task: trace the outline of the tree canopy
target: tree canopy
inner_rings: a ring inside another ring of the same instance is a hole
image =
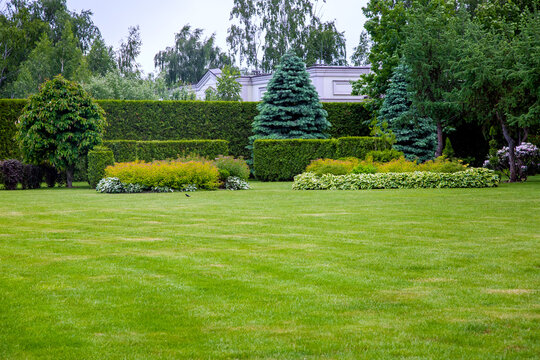
[[[95,146],[101,143],[105,123],[104,112],[77,83],[68,81],[59,75],[43,84],[38,94],[31,96],[19,119],[17,138],[26,161],[36,164],[46,161],[62,171],[66,171],[67,181],[67,186],[71,187],[75,164],[79,161]]]
[[[346,53],[344,39],[344,35],[337,30],[334,22],[323,23],[316,15],[313,2],[309,0],[262,0],[258,1],[242,0],[234,0],[234,4],[230,14],[230,19],[233,23],[228,30],[227,42],[233,54],[237,55],[240,62],[250,67],[267,72],[272,72],[279,63],[281,58],[288,50],[293,49],[310,65],[319,60],[332,64],[338,64],[342,65],[346,63]]]
[[[215,45],[215,33],[207,38],[203,38],[203,30],[198,28],[192,30],[190,25],[185,25],[175,36],[175,44],[157,53],[154,58],[154,63],[157,68],[164,73],[166,83],[170,86],[180,83],[197,83],[206,71],[212,68],[220,68],[231,63],[230,59],[219,47]]]

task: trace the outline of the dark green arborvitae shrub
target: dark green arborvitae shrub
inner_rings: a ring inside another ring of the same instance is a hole
[[[23,189],[37,189],[41,187],[41,183],[43,179],[43,171],[41,167],[36,165],[29,164],[25,164],[23,167],[23,173],[21,182]]]
[[[212,159],[220,155],[227,155],[229,151],[228,146],[228,142],[224,140],[181,140],[151,141],[113,140],[111,141],[105,141],[103,144],[113,151],[116,162],[128,162],[138,160],[143,160],[147,162],[155,160],[176,159],[180,157],[191,155],[196,155]]]
[[[302,60],[290,51],[281,58],[281,62],[269,82],[261,103],[257,107],[259,113],[253,122],[253,135],[249,140],[254,141],[260,139],[324,139],[328,137],[327,132],[331,125],[327,118],[327,113],[323,108],[319,100],[318,94],[309,77]]]
[[[451,143],[450,138],[447,137],[445,143],[445,147],[444,147],[442,155],[446,157],[447,158],[453,158],[455,154],[454,150]]]
[[[112,151],[106,147],[101,146],[96,147],[88,153],[88,176],[87,176],[89,185],[93,188],[95,188],[97,184],[101,179],[105,177],[105,168],[110,165],[114,165],[114,156]]]
[[[254,172],[256,177],[263,181],[278,181],[291,180],[296,175],[302,173],[308,164],[313,160],[321,158],[336,159],[350,157],[356,157],[363,159],[368,152],[377,149],[385,149],[392,146],[380,138],[368,137],[347,137],[335,139],[299,139],[277,140],[267,139],[254,141]]]
[[[28,100],[0,100],[0,160],[20,157],[20,152],[18,146],[16,145],[15,138],[17,132],[16,125],[17,120]]]
[[[18,183],[22,181],[23,177],[23,164],[19,160],[13,159],[9,159],[0,162],[0,171],[2,174],[2,179],[4,186],[6,190],[15,190]]]
[[[410,71],[406,65],[402,63],[394,71],[391,82],[382,106],[379,112],[379,121],[387,123],[389,128],[395,136],[396,142],[394,146],[395,149],[404,153],[406,158],[410,160],[417,160],[417,158],[421,163],[434,157],[437,142],[435,124],[431,119],[420,117],[412,104],[408,91]]]

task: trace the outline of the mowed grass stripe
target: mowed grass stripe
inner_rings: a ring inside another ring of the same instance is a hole
[[[253,183],[253,190],[235,192],[221,191],[192,193],[190,199],[180,193],[100,195],[89,189],[46,189],[0,193],[0,358],[29,358],[140,359],[157,358],[321,358],[344,359],[406,357],[427,358],[534,358],[540,351],[539,327],[540,314],[539,287],[540,177],[523,184],[504,184],[494,189],[442,189],[347,191],[290,191],[290,183]]]

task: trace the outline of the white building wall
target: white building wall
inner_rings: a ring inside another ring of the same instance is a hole
[[[370,67],[364,67],[326,66],[320,65],[316,65],[307,69],[313,84],[317,91],[322,102],[358,102],[363,100],[366,96],[351,96],[352,86],[351,81],[357,81],[362,74],[366,74],[370,72]],[[273,74],[262,75],[242,76],[237,81],[242,85],[241,96],[243,101],[260,101]],[[216,89],[217,82],[217,78],[222,72],[218,69],[212,69],[206,73],[200,81],[193,88],[196,93],[198,99],[204,99],[206,89],[210,87]]]

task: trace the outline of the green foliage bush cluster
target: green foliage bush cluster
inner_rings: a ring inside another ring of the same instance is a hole
[[[215,158],[220,155],[228,155],[228,142],[224,140],[182,140],[150,141],[120,140],[114,140],[112,141],[104,141],[104,145],[111,149],[117,162],[129,162],[138,160],[142,160],[148,162],[155,160],[175,159],[189,155],[195,154],[207,158]]]
[[[317,139],[263,140],[256,140],[254,143],[254,169],[256,177],[263,181],[274,181],[291,180],[296,175],[302,173],[310,161],[321,158],[327,158],[334,159],[350,157],[364,158],[368,152],[373,150],[390,148],[392,146],[379,138],[369,137],[342,137],[344,138],[321,140]]]
[[[220,176],[222,181],[226,181],[228,177],[235,177],[245,181],[247,181],[249,177],[250,173],[250,169],[246,162],[243,158],[235,158],[231,156],[227,156],[219,155],[214,161],[220,172]]]
[[[105,111],[108,124],[103,139],[110,140],[128,139],[133,140],[168,140],[191,139],[223,139],[229,141],[230,153],[236,156],[250,157],[250,153],[246,148],[251,131],[252,121],[258,113],[255,102],[212,102],[190,101],[144,101],[98,100],[97,102]],[[328,131],[332,137],[353,136],[364,136],[369,134],[369,121],[371,117],[367,103],[323,103],[323,108],[329,113],[327,118],[333,126]],[[19,157],[18,148],[14,139],[16,132],[15,124],[27,100],[9,100],[0,100],[0,159]]]
[[[190,161],[186,162],[176,161],[156,161],[149,163],[141,161],[125,163],[117,163],[113,166],[109,166],[105,170],[106,177],[118,178],[123,184],[138,184],[145,188],[158,187],[168,187],[174,189],[182,190],[188,186],[193,185],[200,189],[215,189],[219,184],[219,174],[218,169],[213,162],[204,162]]]
[[[386,149],[384,150],[376,150],[368,152],[366,156],[366,159],[372,159],[372,161],[377,162],[383,163],[392,161],[393,160],[398,159],[404,156],[403,152],[393,149]]]
[[[296,176],[293,185],[293,190],[349,190],[382,189],[425,188],[476,188],[493,187],[497,186],[500,180],[494,171],[481,168],[472,168],[464,171],[449,173],[420,172],[396,173],[360,174],[337,175],[327,174],[320,176],[307,172]]]
[[[314,173],[319,176],[324,174],[343,175],[350,173],[352,169],[356,167],[359,163],[359,159],[352,157],[350,158],[340,159],[336,160],[330,159],[322,159],[312,160],[310,164],[307,166],[305,171]]]
[[[114,165],[114,156],[112,151],[106,147],[99,146],[88,152],[88,182],[91,187],[95,188],[99,181],[105,177],[105,168],[108,166]]]

